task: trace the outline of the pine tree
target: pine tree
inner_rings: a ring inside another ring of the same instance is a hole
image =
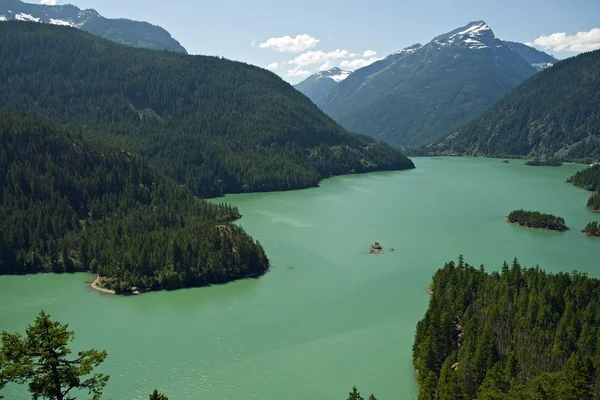
[[[5,331],[2,334],[2,347],[0,351],[0,388],[7,382],[23,384],[28,382],[30,391],[34,399],[63,400],[73,399],[69,394],[73,389],[84,390],[93,395],[94,400],[99,399],[110,376],[102,374],[92,374],[93,369],[102,363],[107,355],[106,351],[98,351],[93,349],[79,352],[76,359],[67,359],[71,351],[67,346],[74,338],[74,333],[67,330],[68,326],[51,320],[49,315],[42,311],[37,317],[34,324],[27,327],[25,337],[18,333],[11,334]]]
[[[356,386],[353,386],[352,390],[353,391],[349,392],[349,396],[347,400],[364,400],[364,399],[360,394],[358,391]]]
[[[150,393],[149,400],[168,400],[168,397],[160,393],[155,389],[151,395]]]

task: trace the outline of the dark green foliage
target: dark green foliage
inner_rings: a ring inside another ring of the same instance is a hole
[[[36,318],[35,324],[27,327],[25,337],[18,333],[13,334],[2,331],[2,347],[0,351],[0,389],[4,383],[10,382],[20,384],[29,383],[29,389],[34,399],[63,400],[73,400],[71,390],[82,390],[93,396],[94,400],[99,399],[110,376],[102,374],[92,374],[93,369],[104,361],[107,355],[106,351],[98,351],[93,349],[79,352],[77,359],[69,359],[71,351],[67,346],[74,338],[74,333],[67,330],[68,326],[50,320],[50,316],[42,311]]]
[[[360,394],[356,386],[353,386],[351,393],[350,391],[347,400],[364,400],[364,399]],[[371,394],[368,399],[369,400],[377,400],[373,394]]]
[[[562,166],[562,162],[559,160],[555,158],[549,158],[544,160],[536,159],[532,160],[525,163],[526,166],[550,166],[555,167]]]
[[[41,23],[51,23],[55,20],[70,24],[88,32],[125,45],[156,50],[166,50],[176,52],[187,53],[185,49],[164,29],[146,22],[134,21],[126,19],[110,19],[102,17],[98,12],[92,9],[82,10],[72,4],[56,5],[49,5],[26,3],[19,0],[0,0],[0,14],[9,20],[13,20],[16,15],[23,13],[39,19]]]
[[[595,165],[591,167],[578,172],[573,176],[566,181],[576,186],[591,191],[600,191],[600,165]]]
[[[216,206],[195,198],[189,190],[158,173],[141,158],[125,151],[91,143],[81,138],[73,138],[55,125],[30,115],[16,115],[0,110],[0,274],[16,274],[36,272],[90,271],[109,278],[112,288],[118,291],[128,291],[132,288],[170,289],[226,282],[242,277],[264,273],[269,264],[262,247],[240,228],[229,223],[240,216],[236,208],[226,205]]]
[[[150,393],[149,399],[152,400],[168,400],[168,397],[160,393],[155,389],[151,395]]]
[[[514,210],[507,217],[509,222],[523,226],[533,228],[554,230],[563,231],[570,229],[565,224],[564,219],[550,214],[544,214],[544,213],[520,210]]]
[[[597,221],[593,221],[593,222],[588,223],[584,229],[583,228],[582,232],[589,236],[600,236],[600,227]]]
[[[418,374],[420,400],[439,399],[516,400],[562,399],[600,399],[600,334],[600,280],[588,278],[586,274],[574,273],[548,274],[538,269],[523,269],[515,258],[511,267],[505,263],[500,272],[485,273],[483,267],[475,268],[465,264],[461,257],[458,263],[450,262],[434,275],[429,307],[423,319],[418,323],[413,351],[413,361]]]
[[[595,193],[588,199],[587,206],[590,210],[597,212],[600,212],[600,191],[599,191]]]
[[[149,51],[122,46],[77,30],[43,24],[9,22],[0,24],[0,102],[0,107],[35,112],[67,125],[72,132],[127,149],[146,157],[160,171],[189,187],[196,195],[213,196],[234,192],[284,190],[314,186],[322,179],[334,175],[372,171],[414,168],[413,164],[399,151],[365,137],[350,134],[323,113],[304,96],[274,74],[254,66],[218,58]]]
[[[460,154],[498,156],[512,155],[519,156],[555,157],[565,160],[579,160],[588,162],[600,158],[600,51],[593,51],[559,62],[552,67],[545,69],[511,91],[488,112],[471,123],[458,129],[441,142],[428,148],[430,154]]]
[[[566,181],[575,185],[590,191],[596,191],[588,200],[587,207],[594,212],[600,212],[600,165],[594,165],[591,167],[583,170],[577,173]]]

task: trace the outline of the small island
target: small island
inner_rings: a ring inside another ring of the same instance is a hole
[[[509,164],[510,163],[509,160],[503,160],[502,163]]]
[[[545,160],[536,159],[528,161],[524,164],[527,166],[546,166],[557,167],[562,166],[563,163],[559,160],[554,158],[550,158]]]
[[[551,214],[546,214],[535,211],[515,210],[510,213],[507,218],[510,223],[530,228],[550,230],[561,231],[565,231],[569,229],[565,224],[564,218],[555,216]]]
[[[383,247],[377,242],[375,242],[375,243],[371,245],[367,251],[370,254],[382,254],[383,252]]]
[[[581,231],[588,236],[599,237],[600,237],[600,228],[598,222],[594,221],[589,223],[588,223],[584,229]]]

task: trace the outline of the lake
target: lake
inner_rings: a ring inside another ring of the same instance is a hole
[[[87,274],[0,277],[0,329],[21,332],[42,308],[75,331],[74,349],[95,348],[108,350],[108,358],[98,371],[111,374],[103,399],[146,399],[155,387],[173,399],[281,400],[345,398],[352,385],[357,385],[363,396],[373,393],[381,400],[416,399],[417,390],[411,358],[415,326],[426,310],[428,299],[426,289],[435,271],[462,253],[469,264],[484,264],[488,270],[499,269],[503,262],[518,257],[522,264],[556,272],[576,269],[600,278],[600,239],[586,237],[579,231],[590,221],[600,219],[584,207],[590,193],[564,183],[567,178],[586,166],[566,164],[558,168],[525,167],[518,159],[504,165],[499,159],[445,158],[415,158],[416,170],[340,177],[324,181],[319,188],[288,192],[232,195],[224,199],[239,207],[244,217],[238,223],[263,244],[273,267],[265,277],[220,286],[145,294],[126,298],[99,294],[89,289]],[[563,216],[571,230],[563,233],[532,230],[508,224],[504,218],[511,210],[523,208]],[[3,391],[6,398],[18,400],[30,398],[22,387],[10,386]],[[372,242],[380,242],[386,254],[370,255],[365,252]]]

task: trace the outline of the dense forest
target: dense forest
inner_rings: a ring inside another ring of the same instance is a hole
[[[597,221],[593,221],[593,222],[588,223],[584,229],[583,228],[582,232],[589,236],[600,236],[600,227]]]
[[[567,180],[567,182],[587,190],[596,192],[588,199],[587,207],[594,212],[600,212],[600,165],[595,165],[578,172]]]
[[[515,258],[511,267],[505,263],[499,272],[485,273],[483,266],[475,268],[465,263],[460,256],[458,263],[450,262],[434,275],[429,307],[423,319],[418,323],[413,351],[413,361],[418,374],[420,400],[541,400],[583,400],[600,399],[600,280],[588,278],[586,274],[574,272],[570,273],[548,274],[538,268],[523,269]]]
[[[495,156],[501,157],[509,155],[518,156],[554,157],[565,160],[592,162],[600,159],[600,49],[564,60],[540,72],[511,91],[484,115],[450,134],[447,138],[436,144],[427,147],[428,154],[461,154]]]
[[[90,271],[110,278],[113,290],[125,292],[132,288],[169,289],[226,282],[242,277],[264,273],[268,267],[268,261],[261,246],[241,229],[229,223],[240,216],[236,208],[213,205],[197,198],[186,188],[157,172],[143,159],[126,151],[92,143],[78,135],[71,135],[55,124],[31,115],[15,114],[0,110],[0,274],[17,274],[39,272]]]
[[[550,158],[545,160],[536,159],[525,162],[526,167],[527,166],[548,166],[557,167],[562,166],[563,163],[559,160],[555,158]]]
[[[536,212],[521,210],[515,210],[510,213],[507,218],[510,223],[516,224],[527,227],[541,229],[546,229],[560,231],[564,231],[569,229],[565,224],[564,218],[548,214],[542,213],[535,211]]]
[[[196,56],[131,48],[71,28],[24,22],[0,23],[0,92],[0,106],[9,110],[34,112],[66,125],[70,131],[144,156],[160,171],[189,187],[198,196],[217,196],[224,193],[281,190],[316,186],[321,179],[335,175],[373,171],[414,168],[414,164],[398,150],[366,137],[349,133],[324,114],[308,99],[274,74],[258,67],[214,57]]]

